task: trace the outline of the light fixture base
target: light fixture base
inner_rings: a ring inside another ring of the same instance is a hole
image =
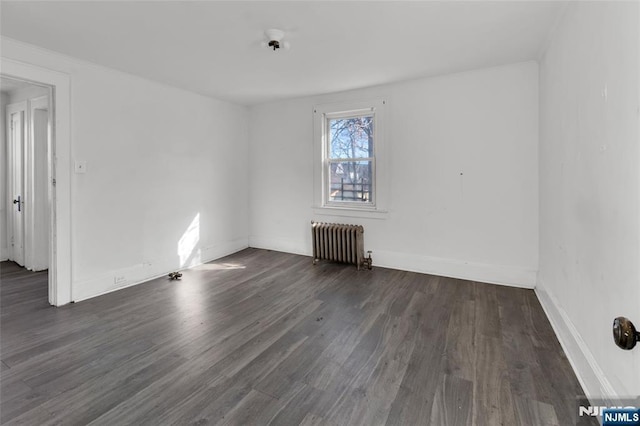
[[[273,49],[273,51],[283,48],[288,51],[289,47],[289,43],[283,40],[285,34],[282,30],[276,29],[269,29],[265,31],[265,35],[267,40],[266,44],[268,48]]]

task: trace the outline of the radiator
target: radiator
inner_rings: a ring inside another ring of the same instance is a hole
[[[363,226],[359,225],[350,225],[331,223],[315,222],[311,221],[312,239],[313,261],[314,265],[321,259],[345,263],[355,264],[358,270],[365,265],[370,270],[372,266],[371,252],[369,250],[367,259],[364,255],[364,240],[363,236],[364,230]]]

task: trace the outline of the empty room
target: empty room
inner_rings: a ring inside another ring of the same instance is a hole
[[[596,425],[640,425],[640,152],[640,1],[3,1],[0,9],[0,425]]]

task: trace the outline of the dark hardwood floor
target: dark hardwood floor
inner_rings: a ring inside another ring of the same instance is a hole
[[[355,267],[322,262],[314,267],[308,257],[250,249],[185,272],[181,282],[163,278],[58,309],[47,305],[47,273],[30,273],[9,262],[1,263],[0,314],[1,371],[0,421],[4,424],[124,425],[210,424],[349,425],[533,425],[576,424],[576,397],[583,393],[533,291],[379,268],[357,272]]]

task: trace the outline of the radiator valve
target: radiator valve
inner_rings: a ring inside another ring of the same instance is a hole
[[[372,251],[368,250],[370,251],[367,251],[367,258],[365,258],[363,262],[370,271],[372,268],[372,259],[371,255]]]

